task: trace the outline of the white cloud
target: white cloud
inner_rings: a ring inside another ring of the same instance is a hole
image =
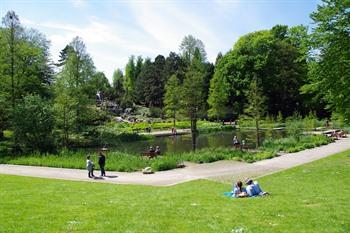
[[[233,10],[236,6],[223,1],[209,4],[212,11],[211,17],[199,14],[204,12],[195,11],[189,7],[180,6],[174,2],[161,2],[157,1],[141,2],[132,1],[125,4],[132,11],[127,14],[128,19],[133,22],[132,26],[117,19],[106,18],[105,21],[97,17],[89,16],[88,21],[85,25],[77,25],[72,23],[66,24],[53,21],[34,22],[26,19],[22,20],[23,24],[34,27],[46,34],[51,43],[51,53],[54,61],[57,61],[60,51],[76,36],[81,37],[86,44],[88,53],[93,57],[95,65],[98,70],[105,72],[106,76],[111,79],[113,72],[116,68],[123,68],[131,54],[154,58],[158,54],[168,55],[170,51],[178,52],[181,41],[185,36],[191,34],[204,42],[208,56],[209,61],[214,62],[217,54],[220,51],[226,52],[232,45],[233,40],[236,36],[232,35],[229,43],[218,34],[216,24],[210,20],[217,19],[219,14],[230,9]],[[87,6],[85,1],[70,1],[77,7]]]
[[[70,0],[71,4],[72,2],[73,7],[77,8],[81,8],[86,6],[87,2],[84,0]]]

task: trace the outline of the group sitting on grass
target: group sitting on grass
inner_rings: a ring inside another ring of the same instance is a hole
[[[253,180],[249,178],[245,180],[245,184],[248,185],[244,188],[242,183],[241,181],[237,181],[237,183],[233,185],[232,197],[241,198],[247,197],[262,196],[269,194],[268,192],[264,192],[260,187],[259,183],[257,181],[253,181]]]

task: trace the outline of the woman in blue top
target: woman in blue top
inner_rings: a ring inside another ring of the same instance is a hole
[[[245,188],[244,189],[242,182],[240,181],[236,181],[238,182],[234,185],[233,189],[232,193],[233,191],[233,196],[239,198],[247,197],[248,195]]]

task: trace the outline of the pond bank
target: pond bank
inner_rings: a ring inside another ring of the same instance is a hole
[[[251,164],[242,162],[232,161],[222,161],[206,164],[190,164],[184,168],[158,172],[150,175],[145,175],[140,172],[134,172],[130,173],[122,172],[106,172],[109,177],[94,180],[87,178],[86,170],[26,166],[0,164],[0,173],[5,174],[36,177],[60,179],[82,181],[97,182],[119,184],[133,184],[159,186],[168,186],[193,180],[200,179],[211,179],[223,182],[229,182],[247,177],[254,177],[266,175],[313,161],[350,149],[350,138],[348,137],[336,141],[327,145],[294,153],[285,154],[275,158],[259,161]]]

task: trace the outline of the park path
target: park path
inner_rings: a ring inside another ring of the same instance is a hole
[[[282,155],[271,159],[259,161],[251,164],[242,162],[232,161],[222,161],[206,164],[200,164],[186,163],[187,166],[184,168],[158,172],[147,175],[137,172],[128,173],[122,172],[107,172],[108,177],[92,179],[88,179],[86,170],[27,166],[0,164],[0,174],[9,174],[13,175],[38,177],[82,181],[119,184],[133,184],[142,185],[165,186],[169,186],[188,181],[199,179],[211,179],[223,182],[232,182],[232,180],[242,179],[246,177],[258,177],[273,173],[326,157],[336,153],[350,149],[350,138],[348,137],[327,145],[294,153]],[[99,170],[94,173],[99,175]]]

